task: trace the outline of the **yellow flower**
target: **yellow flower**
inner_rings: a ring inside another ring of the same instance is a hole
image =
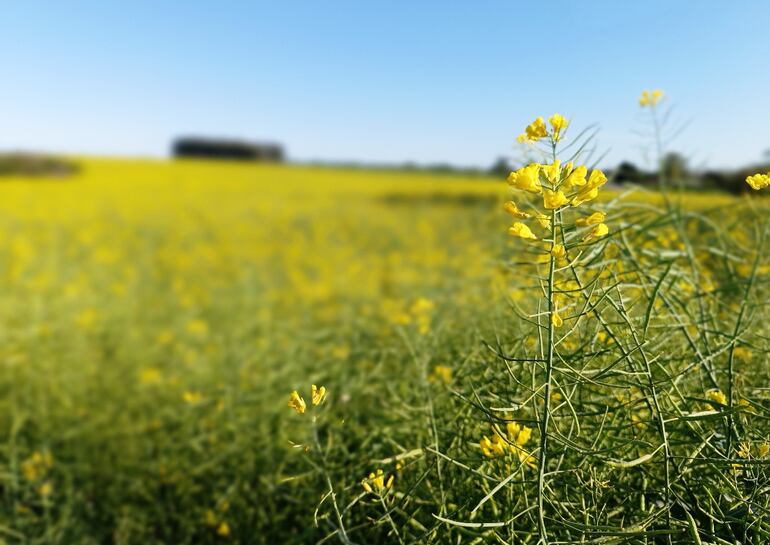
[[[607,182],[607,178],[601,170],[593,170],[587,182],[586,188],[599,188]]]
[[[306,411],[306,404],[304,400],[298,393],[295,389],[290,395],[288,403],[288,407],[293,408],[297,413],[302,414]]]
[[[544,201],[544,207],[547,209],[557,209],[569,203],[569,200],[564,194],[561,190],[554,191],[550,190],[545,190],[543,195]]]
[[[384,490],[392,488],[393,481],[394,479],[392,474],[386,481],[382,469],[379,469],[375,472],[370,473],[368,477],[362,480],[361,484],[365,491],[369,493],[380,493]]]
[[[646,90],[642,91],[642,93],[639,99],[639,105],[642,107],[646,107],[648,106],[653,107],[657,105],[662,99],[664,95],[663,91],[656,89],[651,92]]]
[[[537,238],[532,232],[527,225],[520,222],[515,222],[509,229],[509,234],[520,237],[524,239],[537,240]]]
[[[770,186],[770,172],[767,174],[762,174],[758,173],[747,177],[746,182],[755,190],[760,190],[766,187]]]
[[[565,165],[565,171],[568,171],[569,173],[564,182],[565,189],[569,189],[576,186],[584,186],[586,183],[587,169],[584,165],[580,165],[573,170],[569,169]]]
[[[504,210],[508,213],[516,217],[524,219],[531,217],[531,215],[518,209],[517,205],[513,201],[509,201],[504,204]]]
[[[586,240],[596,238],[600,238],[607,235],[609,231],[608,226],[603,223],[599,223],[593,228],[585,239]]]
[[[706,397],[711,400],[719,404],[724,406],[728,404],[727,398],[725,394],[719,390],[711,390],[706,393]],[[711,410],[718,410],[713,406],[709,404],[706,406]]]
[[[324,400],[326,393],[326,387],[322,386],[318,389],[315,384],[311,384],[311,400],[312,404],[316,406],[320,404]]]
[[[224,537],[228,537],[230,534],[230,528],[227,522],[223,521],[218,525],[216,532],[219,536]]]
[[[520,142],[535,142],[547,136],[547,130],[544,121],[542,117],[537,117],[531,124],[526,127],[525,133],[520,135],[517,139]]]
[[[41,497],[46,498],[50,496],[53,492],[53,486],[50,481],[46,481],[42,483],[38,489],[38,493],[39,493]]]
[[[570,202],[573,207],[579,206],[585,202],[595,199],[598,195],[598,188],[590,188],[584,187],[574,196]]]
[[[563,325],[563,321],[558,312],[554,310],[551,314],[551,323],[554,327],[558,328],[562,326]]]
[[[519,446],[524,446],[528,442],[530,438],[532,433],[532,429],[526,426],[524,426],[519,433],[516,439],[516,444]]]
[[[568,127],[568,121],[564,117],[557,113],[552,115],[549,119],[549,121],[553,129],[553,137],[554,141],[559,141],[561,137],[561,132]]]
[[[189,404],[195,404],[201,401],[203,397],[201,393],[197,392],[189,391],[185,391],[182,396],[184,401]]]
[[[543,229],[550,229],[551,227],[551,217],[545,214],[539,213],[536,219]]]
[[[550,254],[554,257],[558,259],[564,259],[566,256],[566,251],[563,245],[559,244],[554,244],[554,245],[551,250]]]
[[[770,445],[767,442],[761,443],[758,448],[758,453],[760,457],[765,457],[769,452],[770,454]]]
[[[452,380],[452,370],[450,367],[443,365],[436,365],[432,373],[428,375],[429,382],[442,382],[445,384],[450,384]]]
[[[536,164],[531,164],[529,165],[509,174],[507,180],[508,184],[518,189],[530,192],[531,193],[538,194],[542,192],[542,187],[539,180],[540,165]]]
[[[605,218],[605,214],[602,212],[596,212],[586,217],[577,219],[575,222],[575,226],[587,226],[597,224],[603,222]]]
[[[561,175],[561,169],[559,160],[555,160],[552,164],[548,165],[542,165],[541,170],[546,178],[552,186],[557,185],[560,179]]]

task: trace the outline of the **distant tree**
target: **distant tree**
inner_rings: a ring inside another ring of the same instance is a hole
[[[499,157],[491,166],[488,171],[489,174],[496,177],[501,177],[503,178],[508,176],[512,169],[512,166],[507,158],[503,157]]]
[[[681,155],[675,152],[670,152],[663,158],[661,166],[661,172],[665,175],[667,180],[672,181],[682,181],[688,176],[687,163],[686,159]]]

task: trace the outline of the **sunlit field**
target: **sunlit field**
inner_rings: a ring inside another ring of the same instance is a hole
[[[574,276],[565,277],[558,321],[543,308],[542,258],[527,241],[508,235],[511,219],[502,206],[511,196],[504,180],[431,174],[218,162],[82,159],[80,173],[60,180],[7,178],[0,182],[0,425],[0,542],[81,544],[218,543],[318,543],[538,543],[538,420],[543,406],[550,417],[552,455],[540,481],[543,520],[552,543],[766,543],[770,538],[767,461],[770,411],[765,206],[762,199],[670,192],[667,197],[637,189],[604,188],[594,207],[605,213],[611,236],[589,238]],[[546,330],[554,332],[549,393],[541,390]],[[303,397],[303,413],[286,406],[293,389]],[[325,397],[312,404],[311,385],[326,387]]]

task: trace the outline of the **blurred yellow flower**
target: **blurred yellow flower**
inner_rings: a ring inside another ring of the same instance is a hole
[[[597,224],[603,222],[605,218],[605,214],[602,212],[595,212],[590,215],[576,220],[575,221],[575,226],[587,226]]]
[[[542,117],[537,117],[532,123],[525,128],[525,132],[517,137],[517,142],[535,142],[547,136],[547,129]]]
[[[746,182],[752,189],[756,190],[760,190],[766,187],[770,186],[770,171],[766,174],[762,174],[758,173],[747,177]]]
[[[509,229],[508,231],[510,235],[516,236],[524,239],[537,240],[537,238],[532,232],[527,225],[520,222],[515,222]]]
[[[315,384],[311,384],[311,400],[312,404],[316,406],[320,404],[324,399],[326,395],[326,389],[323,385],[318,389]]]
[[[303,398],[299,394],[296,390],[291,392],[288,403],[288,407],[293,408],[296,412],[303,415],[306,409],[306,404]]]
[[[515,217],[525,219],[531,217],[531,215],[525,212],[521,211],[513,201],[509,201],[504,204],[504,210],[508,213]]]
[[[549,119],[549,121],[553,129],[553,137],[554,141],[559,141],[562,135],[562,131],[568,127],[568,121],[564,117],[557,113],[552,115]]]

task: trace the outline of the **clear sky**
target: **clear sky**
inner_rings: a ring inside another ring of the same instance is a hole
[[[770,1],[566,1],[560,2],[348,1],[126,1],[4,2],[0,54],[5,71],[0,86],[0,148],[126,155],[164,156],[174,135],[194,134],[280,141],[292,159],[441,162],[486,166],[499,156],[510,154],[515,137],[532,118],[557,111],[572,119],[574,127],[599,123],[601,147],[611,149],[604,164],[612,165],[624,157],[643,164],[639,147],[643,140],[632,131],[645,125],[636,101],[641,89],[661,87],[671,99],[677,119],[691,123],[676,145],[698,165],[714,167],[739,165],[758,160],[770,146]]]

